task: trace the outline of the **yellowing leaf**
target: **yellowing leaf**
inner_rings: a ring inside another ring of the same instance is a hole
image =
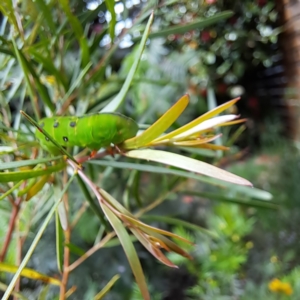
[[[213,109],[202,115],[196,119],[185,125],[163,136],[156,139],[155,142],[162,141],[160,140],[170,139],[188,130],[209,119],[225,110],[235,104],[240,98],[236,98],[217,107]]]
[[[129,139],[123,143],[122,148],[127,149],[135,149],[146,145],[152,141],[168,129],[172,125],[185,109],[189,102],[189,96],[185,95],[181,98],[165,113],[152,125],[140,135],[133,138]]]
[[[55,285],[59,285],[61,284],[59,280],[55,278],[47,276],[32,269],[26,268],[24,268],[21,273],[21,276],[32,279],[39,280],[43,281],[43,282]],[[15,274],[17,272],[18,268],[19,267],[15,266],[1,262],[0,265],[0,269],[1,271]]]
[[[45,175],[40,178],[29,190],[26,196],[26,201],[28,201],[40,191],[46,183],[50,177],[52,175],[48,174],[50,175]]]

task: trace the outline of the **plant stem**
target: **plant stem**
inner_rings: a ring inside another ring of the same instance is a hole
[[[64,263],[62,280],[61,282],[60,295],[59,299],[62,300],[64,300],[67,289],[68,278],[69,276],[70,271],[69,264],[70,255],[70,251],[69,247],[65,246],[64,249]],[[69,244],[70,243],[70,239],[71,233],[69,228],[65,231],[64,232],[64,236],[65,244]]]
[[[22,201],[22,197],[18,197],[16,200],[16,201],[13,206],[11,215],[10,219],[7,233],[4,241],[2,250],[0,256],[0,262],[3,262],[6,256],[7,252],[12,236],[14,230],[17,217],[20,209],[20,205]]]

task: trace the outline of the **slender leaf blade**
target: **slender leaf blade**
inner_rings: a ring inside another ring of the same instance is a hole
[[[156,138],[161,134],[167,130],[176,120],[186,108],[189,102],[189,95],[185,95],[181,98],[166,112],[152,125],[140,135],[136,137],[129,139],[123,143],[122,147],[125,149],[134,149],[146,145]]]
[[[207,163],[177,154],[159,150],[155,150],[148,149],[144,150],[132,150],[123,154],[128,157],[153,161],[159,162],[165,164],[174,166],[182,169],[212,177],[237,184],[249,186],[253,185],[247,180],[238,176],[216,167]]]
[[[156,139],[155,142],[172,138],[195,127],[206,120],[207,120],[220,113],[235,104],[240,98],[236,98],[221,105],[207,112],[196,119],[185,125],[163,136]]]
[[[112,112],[116,110],[121,104],[123,102],[132,82],[134,76],[139,64],[143,51],[145,47],[146,43],[150,30],[151,25],[153,21],[154,16],[153,12],[150,16],[144,33],[140,44],[137,53],[136,58],[120,91],[116,97],[106,106],[100,111],[103,112]]]
[[[65,163],[61,163],[54,166],[47,167],[47,169],[34,170],[30,170],[13,172],[0,172],[0,182],[12,182],[19,181],[25,179],[33,178],[38,177],[44,175],[51,174],[55,172],[59,171],[65,168],[66,164]]]
[[[58,287],[61,283],[58,279],[51,277],[36,271],[32,269],[26,268],[24,268],[21,272],[20,276],[25,277],[30,279],[39,280],[49,284],[58,285]],[[0,271],[5,272],[11,273],[15,274],[17,272],[18,268],[18,266],[11,265],[3,262],[0,262]]]
[[[130,265],[135,277],[137,283],[145,300],[150,300],[150,297],[147,286],[143,271],[137,254],[133,244],[130,237],[125,228],[121,222],[114,214],[105,204],[100,202],[100,204],[105,214],[115,231],[119,239],[124,250]]]
[[[109,23],[109,32],[112,42],[115,36],[115,32],[116,18],[116,13],[114,8],[115,4],[115,1],[113,0],[105,0],[105,3],[107,8],[111,15],[111,19]]]
[[[105,296],[110,290],[116,282],[120,277],[119,273],[118,275],[117,273],[116,275],[111,278],[111,279],[100,292],[95,295],[94,300],[100,300],[104,298],[102,297],[106,297]]]
[[[199,20],[185,25],[181,25],[175,26],[151,33],[148,38],[152,38],[165,37],[171,34],[181,34],[195,29],[199,30],[206,27],[228,18],[232,16],[233,12],[229,11],[225,11],[220,13],[214,15],[214,16]]]
[[[56,201],[49,212],[41,226],[34,239],[31,245],[21,263],[17,271],[11,281],[5,293],[2,298],[2,300],[8,300],[10,295],[13,290],[16,283],[23,270],[28,262],[34,251],[45,230],[48,225],[58,206],[62,197],[67,190],[70,184],[74,178],[74,174],[65,186],[63,190],[60,195],[59,200]]]
[[[166,174],[188,178],[200,181],[211,185],[220,187],[226,189],[230,189],[231,192],[241,193],[249,197],[255,198],[262,201],[269,201],[273,198],[272,194],[266,191],[246,186],[242,186],[223,181],[210,177],[208,177],[185,171],[161,166],[145,164],[137,163],[133,163],[117,161],[92,160],[87,163],[104,166],[109,166],[114,168],[129,169],[136,170],[144,172],[156,173],[161,174]]]
[[[11,162],[1,163],[0,167],[0,171],[5,170],[13,169],[15,168],[19,168],[27,166],[35,165],[48,162],[60,160],[63,157],[61,156],[55,156],[57,157],[52,157],[36,159],[32,160],[13,161]]]

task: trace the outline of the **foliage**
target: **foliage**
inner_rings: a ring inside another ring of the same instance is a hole
[[[173,33],[162,38],[153,40],[150,46],[145,53],[147,60],[143,61],[138,73],[140,77],[146,78],[150,81],[154,79],[159,80],[167,79],[170,84],[160,89],[159,94],[147,93],[148,100],[143,97],[146,91],[152,88],[148,82],[142,82],[134,86],[131,92],[133,100],[139,107],[152,103],[161,96],[171,98],[179,87],[187,87],[193,100],[200,99],[205,100],[209,87],[213,87],[217,95],[223,99],[229,95],[233,97],[239,96],[245,93],[245,87],[241,80],[245,73],[258,66],[269,67],[278,60],[279,54],[277,43],[278,37],[282,30],[278,25],[278,13],[275,8],[275,1],[270,0],[244,1],[204,1],[184,1],[179,3],[175,1],[169,5],[160,7],[154,25],[158,28],[179,25],[183,26],[192,22],[216,15],[223,11],[232,11],[232,15],[228,18],[205,28],[196,28],[183,33]],[[202,113],[205,108],[205,102],[199,102],[195,107],[196,113]],[[133,60],[134,51],[127,59],[126,67]],[[146,100],[141,102],[142,98]]]
[[[142,265],[154,259],[138,247],[140,242],[154,257],[168,266],[177,267],[164,252],[174,252],[190,259],[188,240],[173,233],[144,223],[139,218],[163,204],[169,199],[179,198],[179,192],[185,195],[187,183],[199,182],[209,190],[212,186],[222,187],[226,194],[223,198],[212,188],[211,195],[215,200],[242,203],[241,198],[245,198],[248,205],[261,205],[265,207],[275,208],[265,200],[270,200],[270,194],[254,189],[233,186],[230,182],[245,185],[251,185],[248,181],[211,165],[215,160],[215,150],[228,150],[223,145],[211,143],[220,136],[215,128],[238,124],[237,116],[233,114],[216,116],[236,103],[237,99],[212,109],[189,123],[189,113],[184,120],[178,120],[189,102],[188,95],[183,96],[172,106],[175,98],[184,87],[180,81],[175,83],[176,89],[170,92],[171,83],[160,89],[166,82],[167,78],[150,78],[140,76],[143,65],[142,55],[148,38],[152,40],[173,34],[186,32],[196,27],[203,28],[230,17],[231,12],[220,12],[201,20],[191,21],[179,27],[161,28],[149,34],[154,15],[151,11],[159,9],[151,2],[142,7],[129,28],[117,31],[117,19],[126,17],[126,9],[122,15],[117,15],[114,1],[105,1],[93,10],[84,10],[84,2],[70,2],[63,0],[57,2],[33,1],[29,0],[19,3],[6,0],[0,4],[2,14],[0,47],[1,78],[0,87],[1,119],[0,129],[1,147],[0,199],[1,215],[1,242],[0,269],[16,274],[11,278],[4,274],[1,280],[11,283],[4,290],[3,299],[7,299],[13,291],[24,293],[26,284],[32,297],[66,298],[76,293],[77,298],[99,299],[110,290],[115,283],[120,286],[122,299],[128,299],[132,293],[132,271],[143,298],[150,299],[149,293]],[[43,117],[66,115],[78,116],[94,112],[113,112],[118,109],[139,121],[140,128],[145,129],[136,136],[112,148],[104,149],[94,156],[88,155],[85,149],[64,149],[59,142],[36,123]],[[120,61],[121,68],[113,67],[118,48],[128,35],[134,36],[135,31],[141,31],[133,56],[127,55],[129,61]],[[52,157],[43,153],[33,134],[37,129],[67,157]],[[212,234],[200,225],[170,217],[165,222]],[[152,86],[139,96],[140,104],[135,97],[126,96],[135,94],[136,82]],[[102,24],[98,33],[93,23],[100,16],[110,12],[111,21]],[[43,287],[39,281],[51,283],[57,282],[56,276],[60,281],[59,292],[56,286]],[[158,115],[152,96],[161,100]],[[33,286],[27,278],[33,278],[32,268],[38,279]],[[148,161],[171,165],[167,167],[143,162]],[[172,150],[143,149],[150,147],[164,147]],[[119,244],[123,247],[127,260],[119,249]],[[150,172],[155,172],[156,177],[150,179]],[[233,269],[244,259],[238,259]],[[101,255],[95,254],[101,248]],[[20,281],[20,276],[27,277]]]
[[[207,228],[217,236],[213,237],[198,233],[194,235],[193,240],[196,245],[193,253],[194,261],[185,261],[178,257],[177,261],[182,265],[186,266],[187,270],[194,276],[196,283],[186,291],[187,299],[222,299],[229,299],[239,296],[242,290],[243,272],[242,266],[246,262],[248,252],[253,246],[252,242],[247,239],[247,235],[252,231],[254,223],[254,218],[247,218],[241,212],[240,208],[233,204],[229,205],[221,204],[215,206],[211,212],[206,216]],[[183,236],[187,237],[191,234],[185,234],[181,227],[174,231],[179,233]],[[175,255],[170,254],[171,258]]]

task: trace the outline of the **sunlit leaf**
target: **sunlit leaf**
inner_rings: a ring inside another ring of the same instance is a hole
[[[168,129],[177,119],[185,109],[189,102],[189,95],[185,95],[181,98],[165,113],[152,125],[140,135],[125,141],[122,146],[125,149],[131,149],[138,148],[145,145],[149,143]]]
[[[208,120],[216,115],[220,114],[223,111],[235,104],[240,98],[236,98],[221,105],[207,112],[196,119],[185,125],[161,137],[157,138],[154,142],[157,142],[163,140],[170,139],[184,132],[193,128],[206,120]]]
[[[142,159],[149,161],[154,161],[173,166],[193,172],[204,175],[209,176],[222,180],[242,185],[252,186],[252,184],[247,180],[238,176],[216,167],[207,163],[177,154],[159,150],[155,150],[147,149],[145,150],[132,150],[124,154],[125,156],[133,158]]]
[[[228,121],[234,120],[235,119],[239,117],[236,115],[223,115],[225,116],[220,116],[206,120],[195,126],[173,137],[172,139],[178,140],[182,140],[197,133],[201,132],[219,125]]]

